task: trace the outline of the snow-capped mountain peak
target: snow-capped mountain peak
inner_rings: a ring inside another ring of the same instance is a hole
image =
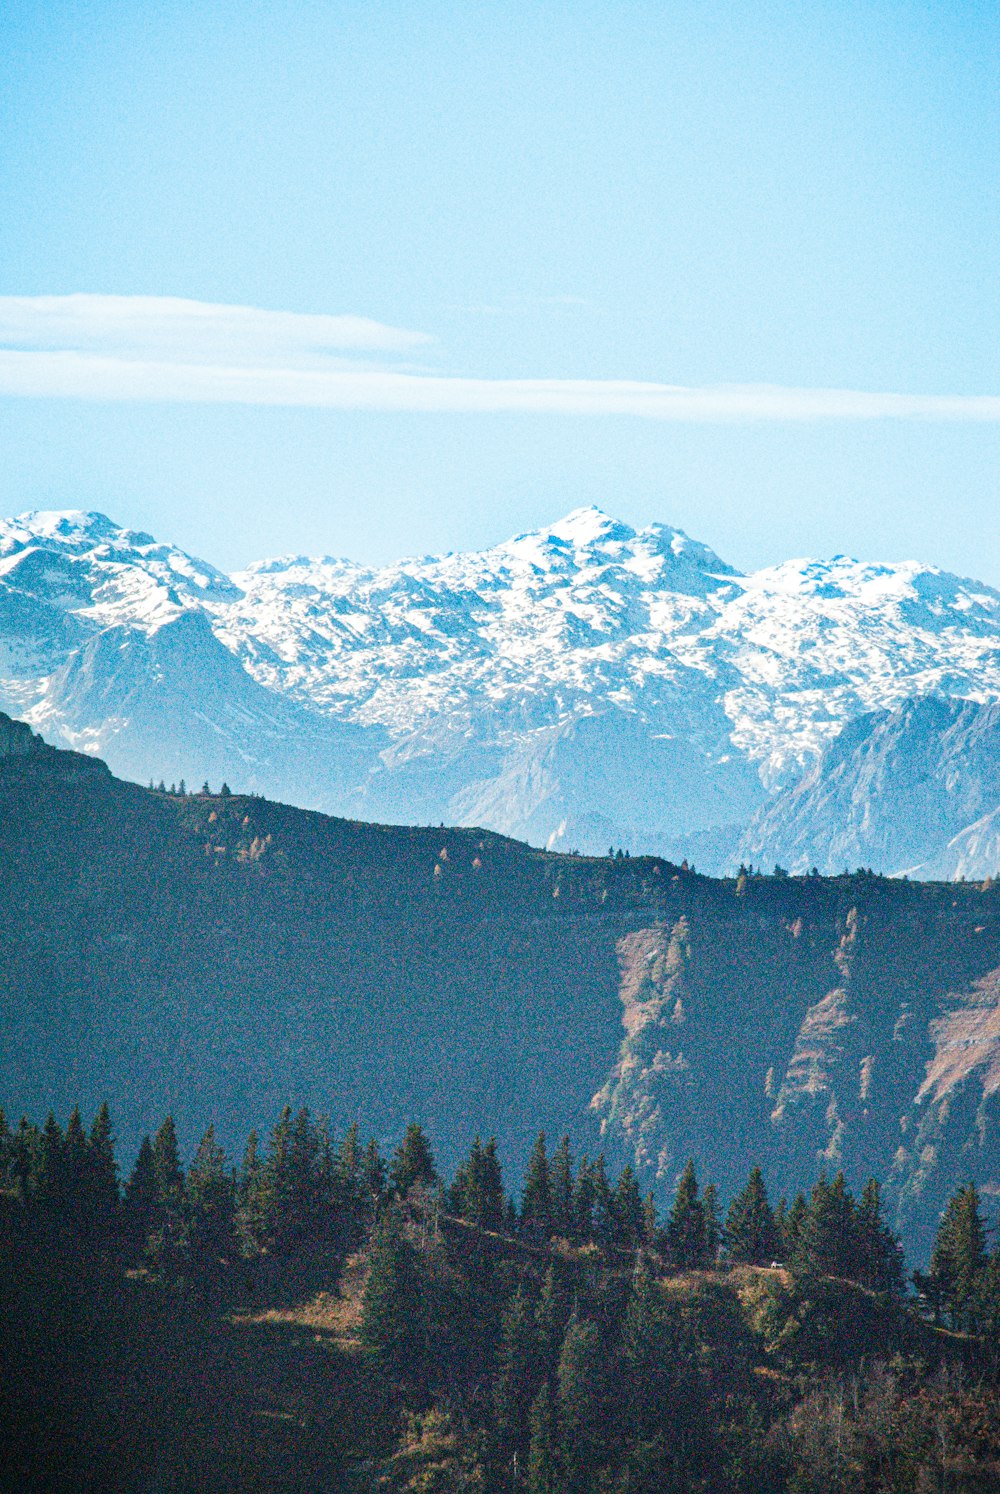
[[[224,573],[175,546],[157,542],[151,534],[124,527],[97,511],[64,510],[31,512],[10,520],[0,520],[0,571],[6,584],[36,597],[39,602],[64,606],[100,627],[123,623],[155,630],[185,607],[233,603],[240,591]]]
[[[121,527],[101,512],[69,509],[32,511],[11,520],[0,521],[4,528],[13,536],[24,536],[23,543],[45,539],[68,545],[91,545],[124,533]],[[153,537],[141,536],[151,542]]]
[[[635,846],[748,818],[770,790],[796,780],[850,719],[920,694],[1000,699],[1000,592],[924,564],[801,559],[742,575],[707,546],[666,523],[636,529],[593,505],[483,550],[401,560],[376,568],[333,557],[284,556],[255,563],[231,577],[186,552],[92,512],[35,513],[0,522],[0,707],[39,723],[56,742],[98,742],[114,767],[116,733],[133,733],[128,762],[144,764],[136,695],[182,655],[192,709],[246,762],[264,712],[279,735],[292,720],[353,733],[349,772],[317,771],[314,792],[295,796],[323,807],[389,819],[474,821],[543,842],[595,844],[617,835]],[[116,683],[115,646],[91,647],[107,630],[119,630],[132,674]],[[148,772],[158,778],[168,721],[148,744]],[[278,795],[287,790],[276,771],[250,785]],[[193,611],[204,625],[177,633],[172,625]],[[257,694],[235,689],[249,674]]]
[[[547,529],[538,532],[566,542],[576,549],[583,549],[612,542],[625,543],[635,538],[635,530],[610,516],[595,505],[576,508]]]
[[[657,574],[680,580],[685,568],[692,568],[708,576],[734,576],[739,574],[707,546],[691,539],[684,531],[665,524],[653,524],[637,530],[592,505],[574,510],[552,525],[520,534],[512,540],[482,552],[483,556],[510,554],[532,561],[545,569],[555,564],[556,568],[584,569],[602,564],[619,565],[651,580]],[[671,559],[679,564],[667,570],[654,563]]]

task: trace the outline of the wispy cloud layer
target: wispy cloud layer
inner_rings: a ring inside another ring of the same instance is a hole
[[[1000,396],[917,395],[754,385],[693,386],[612,380],[490,379],[440,376],[375,365],[357,355],[410,353],[431,341],[426,335],[351,316],[311,316],[170,299],[84,296],[0,299],[0,394],[22,397],[237,404],[390,411],[494,413],[513,412],[629,416],[680,422],[901,419],[1000,422]]]
[[[0,347],[97,353],[130,359],[141,358],[161,362],[283,366],[321,359],[332,353],[405,353],[433,341],[426,334],[393,327],[359,316],[304,314],[175,298],[79,294],[64,296],[26,297],[0,296]]]

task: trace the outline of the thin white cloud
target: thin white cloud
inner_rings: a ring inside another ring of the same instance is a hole
[[[304,314],[201,302],[182,298],[78,294],[63,296],[24,297],[0,296],[0,345],[22,349],[85,352],[166,362],[288,366],[325,360],[331,352],[370,353],[403,353],[433,341],[426,334],[389,326],[367,318],[347,315]]]
[[[1000,422],[1000,396],[917,395],[759,385],[686,386],[622,380],[489,379],[444,376],[387,368],[331,356],[331,352],[399,354],[429,340],[425,336],[354,317],[316,317],[154,298],[72,296],[0,300],[0,395],[116,401],[212,403],[386,411],[613,415],[682,422],[787,421],[895,419]]]
[[[586,380],[492,380],[365,370],[323,370],[166,363],[59,352],[45,353],[0,351],[0,394],[119,401],[191,402],[398,411],[490,413],[555,413],[585,415],[624,415],[685,422],[901,419],[1000,422],[1000,396],[924,396],[839,390],[812,390],[763,385],[731,385],[696,388],[653,383]]]

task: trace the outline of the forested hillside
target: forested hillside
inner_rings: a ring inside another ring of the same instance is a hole
[[[341,1129],[359,1115],[384,1140],[414,1118],[426,1127],[445,1166],[452,1166],[478,1133],[503,1135],[513,1166],[522,1166],[539,1127],[619,1166],[629,1160],[662,1203],[689,1155],[730,1194],[753,1158],[795,1187],[808,1185],[822,1164],[859,1189],[869,1173],[880,1180],[889,1217],[921,1260],[949,1193],[971,1178],[991,1197],[1000,1183],[996,1088],[1000,1064],[1000,890],[988,884],[913,884],[860,873],[837,878],[743,875],[716,881],[655,858],[553,856],[479,830],[383,827],[338,820],[227,792],[149,790],[117,780],[93,758],[36,747],[0,758],[0,965],[4,1101],[15,1116],[115,1098],[125,1152],[169,1109],[185,1149],[210,1119],[227,1145],[282,1104],[309,1105]]]
[[[956,1190],[937,1232],[929,1270],[907,1294],[902,1250],[883,1218],[877,1182],[854,1197],[839,1173],[775,1204],[757,1167],[728,1201],[687,1162],[666,1212],[640,1195],[634,1174],[537,1139],[519,1186],[508,1192],[496,1139],[477,1140],[451,1176],[442,1176],[423,1129],[412,1123],[389,1158],[355,1125],[338,1137],[324,1119],[286,1108],[265,1134],[250,1133],[235,1170],[210,1126],[185,1168],[170,1115],[144,1141],[120,1188],[111,1111],[102,1105],[87,1129],[79,1112],[11,1129],[0,1113],[0,1320],[6,1356],[0,1386],[0,1486],[19,1491],[259,1491],[562,1494],[952,1494],[995,1490],[1000,1472],[1000,1250],[989,1251],[979,1194],[969,1185]]]

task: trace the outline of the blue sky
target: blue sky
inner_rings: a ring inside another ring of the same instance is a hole
[[[267,553],[320,550],[368,559],[486,543],[593,501],[630,522],[675,522],[745,567],[804,553],[925,558],[1000,585],[1000,89],[1000,11],[974,3],[549,4],[92,3],[0,5],[0,510],[95,506],[230,566]]]

